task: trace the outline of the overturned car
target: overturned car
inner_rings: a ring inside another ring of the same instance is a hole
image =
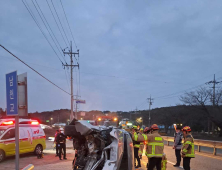
[[[64,130],[65,135],[72,137],[75,151],[75,156],[73,162],[73,170],[134,170],[134,160],[133,145],[132,140],[130,135],[127,131],[110,126],[92,126],[89,122],[82,120],[76,121],[78,120],[73,120],[69,125],[65,126],[65,132]]]

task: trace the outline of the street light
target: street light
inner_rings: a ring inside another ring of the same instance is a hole
[[[49,118],[51,119],[51,124],[52,126],[52,122],[53,118]]]
[[[143,124],[143,119],[144,118],[140,117],[141,123],[141,127]]]

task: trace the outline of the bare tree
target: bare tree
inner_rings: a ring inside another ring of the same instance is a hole
[[[201,88],[200,88],[195,91],[185,93],[184,95],[180,97],[180,99],[185,105],[189,105],[195,107],[193,108],[201,109],[203,112],[209,119],[211,121],[217,126],[221,129],[220,132],[220,136],[222,136],[222,112],[221,108],[222,100],[222,90],[217,90],[215,94],[215,98],[214,99],[212,90],[207,90],[209,89],[203,87]],[[214,106],[212,106],[212,100],[216,101]]]

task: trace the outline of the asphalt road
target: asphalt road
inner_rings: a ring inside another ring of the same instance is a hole
[[[221,170],[222,168],[222,157],[218,156],[213,156],[212,154],[200,153],[196,152],[196,157],[192,159],[191,160],[191,169],[194,170]],[[175,154],[173,148],[172,150],[172,146],[166,146],[165,144],[164,151],[166,153],[168,162],[168,166],[170,164],[175,164],[176,160]],[[182,169],[182,167],[180,168],[176,168],[178,169]],[[181,164],[182,166],[182,163]]]
[[[67,141],[67,147],[71,149],[67,149],[67,158],[69,159],[65,160],[59,161],[58,157],[55,157],[55,150],[53,150],[53,142],[51,141],[47,141],[47,148],[44,152],[45,154],[43,159],[37,159],[33,154],[29,154],[21,155],[20,160],[20,168],[24,168],[25,166],[29,164],[33,164],[35,166],[34,170],[50,169],[57,170],[67,169],[71,169],[71,166],[74,154],[72,153],[74,152],[72,148],[72,141]],[[191,162],[191,169],[194,170],[221,170],[222,158],[222,157],[216,156],[212,156],[211,154],[207,154],[199,153],[196,152],[196,158],[192,159]],[[165,144],[164,152],[166,153],[168,162],[167,165],[167,170],[175,170],[184,169],[181,167],[177,168],[173,167],[173,163],[174,165],[176,160],[174,153],[174,151],[171,146],[166,146]],[[14,169],[14,157],[10,157],[0,164],[0,170],[10,170]],[[141,161],[142,167],[137,170],[146,170],[147,159],[144,155]]]

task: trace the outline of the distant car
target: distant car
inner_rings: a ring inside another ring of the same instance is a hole
[[[41,128],[44,129],[51,129],[53,128],[49,126],[44,124],[40,124]]]
[[[32,152],[36,154],[46,148],[46,138],[45,134],[38,121],[37,120],[25,119],[19,119],[19,147],[19,152],[20,154]],[[0,119],[0,162],[2,162],[5,158],[6,157],[15,155],[15,119]]]
[[[56,127],[57,128],[65,127],[66,125],[66,123],[56,123],[51,126],[54,128]]]
[[[73,120],[69,125],[65,126],[65,135],[72,137],[74,142],[74,149],[76,150],[76,154],[72,164],[72,169],[75,170],[130,170],[134,170],[134,156],[133,143],[130,135],[127,131],[111,126],[94,126],[87,121],[81,120],[77,121]]]

